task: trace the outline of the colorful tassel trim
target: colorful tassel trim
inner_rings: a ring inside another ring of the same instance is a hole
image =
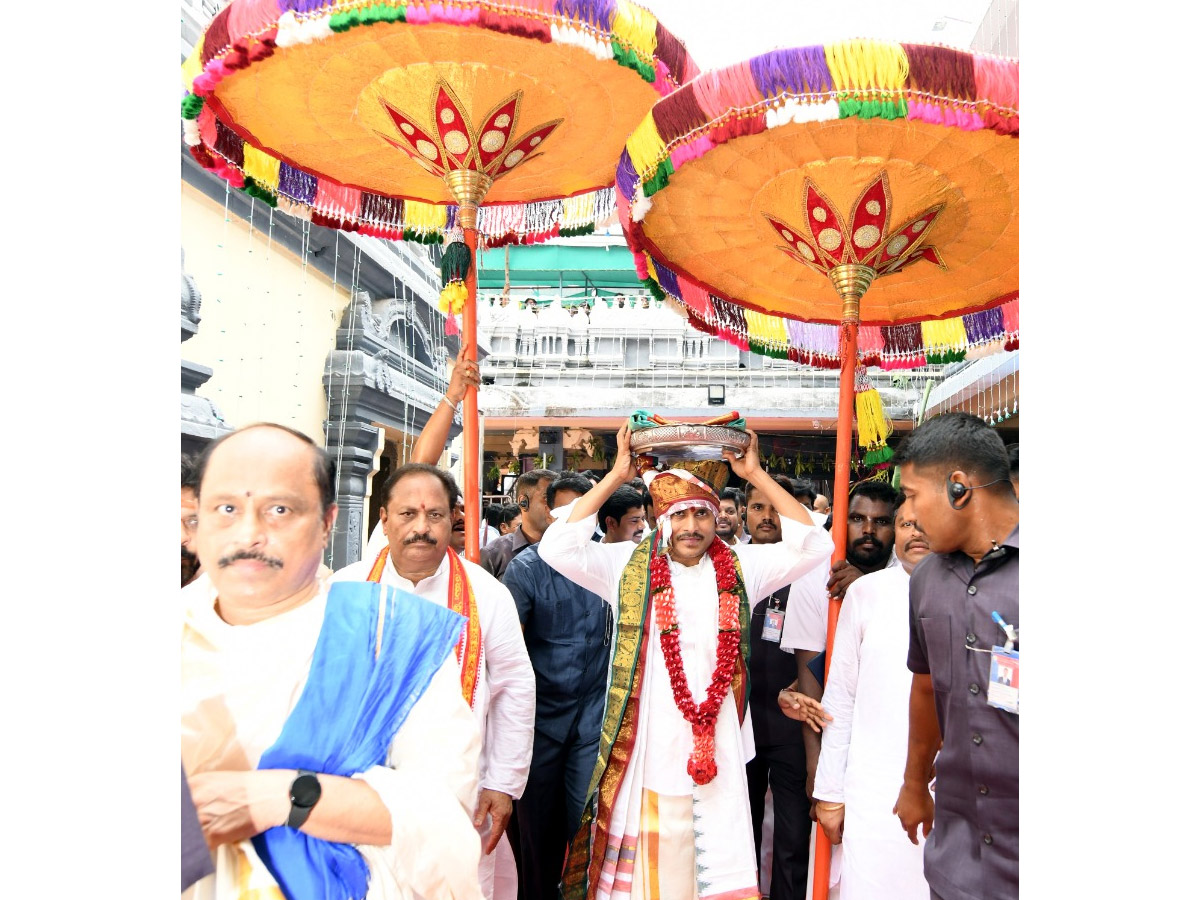
[[[334,14],[329,21],[329,29],[335,33],[344,33],[352,28],[364,25],[372,25],[382,22],[406,22],[406,6],[381,3],[372,3],[371,5]]]
[[[319,203],[316,196],[332,182],[271,157],[218,121],[204,101],[223,79],[272,55],[275,50],[329,39],[361,26],[406,24],[415,26],[435,23],[487,29],[537,41],[575,45],[600,60],[612,60],[635,71],[665,96],[700,72],[683,45],[646,10],[629,0],[451,0],[447,2],[368,0],[234,0],[215,16],[181,69],[189,93],[182,99],[183,139],[201,165],[243,190],[247,180],[263,199],[287,197],[279,208],[297,217],[345,230],[433,244],[444,242],[443,231],[453,226],[446,206],[438,206],[441,221],[429,222],[421,209],[435,205],[361,192],[351,202]],[[610,187],[561,200],[510,205],[505,213],[492,216],[489,228],[480,223],[481,245],[529,244],[555,237],[588,234],[616,209],[616,192]],[[387,203],[402,213],[381,218],[358,208]]]
[[[465,283],[471,267],[471,251],[460,238],[447,244],[442,256],[440,267],[443,286],[439,296],[439,309],[448,315],[460,314],[468,296],[467,288]]]
[[[1018,62],[939,47],[859,40],[771,52],[726,68],[702,73],[653,107],[629,136],[616,168],[616,208],[641,281],[649,289],[679,300],[694,328],[767,356],[828,369],[840,366],[836,326],[807,323],[748,310],[729,298],[713,295],[682,273],[674,273],[648,254],[642,223],[653,207],[652,196],[667,187],[676,171],[724,142],[779,126],[849,117],[921,120],[964,130],[990,129],[1000,134],[1018,134]],[[901,369],[953,362],[1019,347],[1018,299],[1002,298],[1004,306],[924,324],[859,327],[858,363],[888,369]],[[890,454],[885,446],[874,449],[880,457]]]
[[[825,48],[826,59],[837,94],[840,117],[897,119],[907,117],[907,103],[902,93],[908,74],[908,60],[901,45],[882,41],[857,40],[831,44]]]
[[[443,287],[439,295],[439,310],[449,316],[461,314],[464,305],[468,297],[468,292],[464,282],[453,282]]]
[[[870,466],[884,466],[892,457],[893,453],[886,442],[893,430],[892,424],[885,415],[881,398],[877,390],[871,385],[864,366],[857,366],[855,373],[855,410],[859,445],[863,450],[863,464]]]

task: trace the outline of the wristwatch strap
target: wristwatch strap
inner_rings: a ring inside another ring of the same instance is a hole
[[[307,820],[320,797],[320,789],[318,780],[316,795],[310,805],[301,805],[296,802],[296,783],[306,776],[316,779],[316,773],[308,770],[298,770],[297,777],[293,782],[289,795],[292,802],[288,819],[286,825],[294,829],[299,829]]]

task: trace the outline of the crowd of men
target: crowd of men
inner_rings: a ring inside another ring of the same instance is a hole
[[[210,444],[198,461],[184,460],[181,487],[184,896],[399,897],[544,900],[802,898],[811,893],[814,822],[835,846],[830,896],[976,899],[1017,897],[1018,517],[1016,457],[979,418],[939,415],[914,431],[898,449],[899,490],[882,481],[860,482],[848,497],[845,559],[835,563],[828,502],[812,484],[765,472],[752,431],[749,451],[708,467],[639,474],[624,426],[614,464],[601,478],[535,468],[516,479],[512,503],[489,514],[479,565],[463,558],[462,495],[452,476],[433,464],[455,405],[478,372],[463,364],[420,456],[392,472],[381,489],[380,532],[361,561],[331,573],[321,561],[336,514],[329,459],[307,436],[278,424],[251,425]],[[842,604],[832,652],[826,660],[830,602]]]

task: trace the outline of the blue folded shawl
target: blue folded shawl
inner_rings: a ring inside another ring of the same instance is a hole
[[[410,593],[373,583],[338,582],[331,586],[310,673],[301,695],[274,745],[261,756],[259,769],[301,769],[347,777],[385,763],[389,747],[415,702],[420,698],[458,640],[465,617]],[[281,825],[252,838],[253,846],[289,900],[362,900],[367,893],[369,870],[360,852],[352,845],[321,840]],[[382,642],[377,659],[375,652],[382,603],[384,608]]]

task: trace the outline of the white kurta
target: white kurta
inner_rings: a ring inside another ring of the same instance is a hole
[[[474,593],[479,619],[484,680],[477,685],[474,709],[483,738],[480,765],[479,786],[520,797],[526,784],[532,754],[535,701],[535,679],[512,596],[505,586],[475,563],[462,560]],[[399,588],[446,607],[448,603],[450,579],[449,560],[444,557],[433,575],[415,584],[398,573],[389,554],[381,578],[381,584]],[[372,557],[345,567],[331,575],[330,583],[341,581],[366,581],[375,561]]]
[[[446,900],[478,900],[480,893],[475,873],[480,849],[472,825],[480,737],[473,717],[461,694],[457,667],[452,652],[408,715],[390,747],[386,766],[375,767],[359,776],[376,790],[392,817],[392,843],[388,846],[357,846],[370,868],[369,900],[408,900],[415,897]],[[256,625],[230,626],[215,613],[216,591],[206,579],[183,590],[184,612],[182,635],[182,756],[185,772],[255,769],[263,752],[274,744],[306,684],[328,597],[324,589],[310,602]],[[275,883],[249,843],[217,848],[214,875],[204,878],[182,895],[189,900],[226,900],[237,897],[237,858],[239,849],[254,867],[252,884],[272,887]]]
[[[692,797],[694,784],[685,767],[693,748],[692,728],[677,709],[659,640],[647,641],[650,652],[643,677],[635,757],[641,757],[644,788],[666,795]],[[633,543],[604,544],[590,541],[596,516],[567,523],[572,504],[555,511],[556,519],[541,539],[538,551],[544,560],[566,577],[598,595],[618,610],[620,579],[634,547]],[[669,562],[675,596],[684,673],[694,698],[703,699],[716,664],[718,601],[715,570],[707,554],[694,567]],[[748,598],[752,604],[798,578],[802,572],[828,555],[829,536],[822,530],[782,518],[782,542],[768,545],[739,544],[730,549],[739,557]],[[718,774],[708,787],[729,796],[739,796],[744,810],[744,829],[727,820],[730,855],[747,858],[751,874],[754,870],[754,849],[744,765],[754,757],[753,729],[748,710],[740,729],[734,704],[727,694],[715,726],[715,758]],[[656,635],[653,610],[647,611],[647,628]]]
[[[822,653],[826,647],[827,637],[829,598],[827,587],[832,552],[822,565],[816,567],[792,585],[780,643],[782,649],[791,651],[802,650]],[[889,558],[886,568],[899,567],[898,561],[894,553]]]
[[[507,793],[515,799],[522,795],[528,776],[532,754],[535,711],[535,678],[512,596],[506,587],[480,566],[464,559],[463,563],[475,597],[479,620],[483,678],[476,688],[474,710],[483,741],[480,757],[479,787]],[[449,559],[444,557],[433,575],[415,584],[396,572],[390,553],[380,579],[382,584],[403,589],[445,607],[448,603],[450,580]],[[503,847],[480,859],[479,876],[486,897],[493,898],[498,854],[504,853],[506,869],[511,866],[513,871],[500,873],[502,879],[516,874],[510,851]],[[329,581],[366,581],[378,554],[336,571]],[[481,835],[490,831],[489,821],[480,826]]]
[[[903,780],[907,752],[909,696],[912,676],[907,667],[909,640],[908,575],[900,565],[861,577],[848,588],[839,619],[830,671],[822,703],[834,720],[824,730],[814,792],[817,799],[845,803],[841,884],[842,900],[870,900],[884,896],[898,900],[925,900],[930,892],[923,873],[923,846],[912,845],[892,811]]]

